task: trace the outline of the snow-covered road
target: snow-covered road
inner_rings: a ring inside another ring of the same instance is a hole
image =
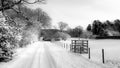
[[[30,45],[22,50],[23,51],[18,52],[18,56],[16,57],[11,61],[7,63],[2,63],[4,64],[0,65],[0,68],[111,68],[104,65],[95,63],[90,61],[79,55],[79,56],[76,54],[71,53],[66,50],[63,48],[62,47],[50,42],[37,42],[35,43],[31,45]]]

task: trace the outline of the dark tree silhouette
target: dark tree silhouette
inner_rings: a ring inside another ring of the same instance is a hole
[[[87,27],[87,31],[91,31],[92,29],[92,27],[90,23]]]
[[[98,20],[94,20],[93,24],[92,25],[92,31],[93,35],[104,36],[119,36],[120,34],[120,20],[118,19],[117,19],[112,22],[108,20],[104,21],[106,22],[101,22]]]
[[[120,32],[120,20],[116,19],[118,20],[114,20],[114,23],[116,30]]]
[[[102,32],[99,31],[102,31],[102,26],[101,28],[102,24],[99,20],[95,20],[92,25],[92,31],[94,35],[98,35]]]
[[[80,37],[81,33],[82,35],[83,29],[81,26],[78,26],[74,28],[73,31],[75,37]]]

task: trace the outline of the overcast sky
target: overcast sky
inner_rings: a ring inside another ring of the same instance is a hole
[[[44,10],[49,14],[52,19],[53,26],[54,25],[55,25],[60,21],[62,21],[68,23],[71,28],[72,26],[72,28],[79,25],[83,26],[85,29],[87,26],[87,25],[92,23],[92,21],[97,19],[98,20],[104,21],[107,20],[113,21],[115,19],[120,19],[120,0],[47,0],[47,4],[43,5],[41,5],[43,9]]]

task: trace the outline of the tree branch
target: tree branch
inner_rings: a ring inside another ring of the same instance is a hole
[[[5,10],[10,9],[16,5],[23,3],[34,4],[38,2],[42,2],[41,3],[45,0],[38,0],[32,3],[29,2],[24,0],[20,0],[16,2],[11,1],[7,0],[1,0],[1,4],[0,11],[4,11]]]
[[[45,3],[42,1],[46,1],[44,0],[38,0],[34,2],[31,2],[31,3],[27,1],[24,0],[23,2],[30,4],[34,4],[39,2],[40,3]]]
[[[36,1],[32,3],[31,3],[27,1],[23,1],[26,3],[30,4],[34,4],[38,2],[40,1]]]
[[[8,0],[8,1],[4,0],[1,0],[1,4],[0,11],[4,11],[5,10],[10,9],[16,5],[21,3],[23,0],[19,0],[18,2],[13,2]],[[8,3],[6,4],[4,4],[5,1]]]

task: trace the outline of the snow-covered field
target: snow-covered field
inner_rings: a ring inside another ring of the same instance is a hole
[[[94,62],[101,63],[102,63],[102,49],[104,49],[105,53],[105,64],[108,65],[115,66],[120,68],[120,40],[111,40],[105,39],[107,40],[89,40],[89,46],[91,50],[91,59],[90,60]],[[70,44],[71,43],[70,40],[68,41],[61,41],[61,43],[66,44]],[[82,54],[82,56],[85,56],[83,57],[88,58],[88,54]]]
[[[89,46],[91,49],[91,60],[98,61],[98,62],[102,62],[102,55],[101,57],[102,53],[102,49],[106,50],[105,51],[105,63],[108,64],[118,66],[120,66],[120,40],[89,40]]]

